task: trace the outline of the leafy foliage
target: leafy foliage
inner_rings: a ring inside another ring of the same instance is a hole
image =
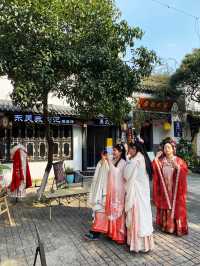
[[[155,74],[145,78],[141,81],[141,89],[145,91],[149,91],[156,94],[160,97],[175,97],[179,95],[179,93],[175,88],[175,90],[171,88],[170,81],[170,76],[166,74]]]
[[[131,28],[126,21],[120,19],[120,14],[112,0],[48,0],[2,0],[0,4],[0,75],[7,75],[11,79],[15,89],[12,96],[14,101],[24,107],[32,107],[36,105],[46,105],[49,92],[53,92],[60,97],[65,97],[67,102],[78,112],[91,117],[101,113],[116,121],[120,121],[131,108],[126,98],[131,96],[133,91],[137,86],[142,78],[150,74],[156,58],[155,53],[150,51],[143,47],[134,48],[135,41],[142,38],[143,32],[137,27]],[[119,55],[125,56],[128,47],[132,50],[132,62],[127,65]]]
[[[191,142],[184,139],[180,139],[179,143],[177,147],[177,155],[184,159],[188,164],[191,167],[193,164],[193,159],[194,157],[192,149],[192,144]]]
[[[170,82],[172,87],[177,87],[181,89],[183,94],[187,95],[188,99],[196,102],[200,102],[200,49],[196,49],[190,54],[186,55],[180,67],[172,77]]]

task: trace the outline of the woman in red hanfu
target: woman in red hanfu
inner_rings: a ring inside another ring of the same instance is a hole
[[[113,150],[113,160],[111,161],[106,154],[102,155],[102,159],[98,165],[95,174],[93,182],[90,196],[89,201],[92,207],[94,220],[93,221],[92,227],[89,233],[85,235],[85,240],[98,240],[101,232],[106,235],[113,240],[120,244],[124,244],[125,242],[126,231],[125,228],[125,212],[124,208],[125,200],[125,182],[123,177],[125,165],[126,151],[122,144],[117,144]]]
[[[188,234],[187,213],[186,204],[187,184],[187,180],[188,168],[186,163],[182,159],[175,155],[176,153],[176,143],[172,139],[168,139],[163,142],[163,150],[157,153],[155,160],[153,162],[153,199],[154,203],[157,208],[156,220],[156,224],[165,232],[169,233],[173,233],[179,236],[183,235]]]
[[[10,186],[10,195],[11,197],[20,198],[24,197],[26,192],[26,188],[31,187],[32,185],[31,177],[28,163],[27,152],[24,146],[20,144],[17,145],[11,149],[11,158],[13,161],[13,167],[12,180]]]

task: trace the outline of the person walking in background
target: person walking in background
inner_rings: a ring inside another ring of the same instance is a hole
[[[149,178],[151,178],[152,174],[151,162],[141,143],[137,140],[129,145],[129,150],[130,160],[127,164],[124,173],[124,175],[126,182],[125,188],[126,192],[125,205],[126,219],[127,235],[127,243],[130,247],[130,251],[140,252],[138,251],[147,252],[154,249],[154,244],[153,235],[152,214],[150,200],[150,193]]]
[[[188,234],[187,214],[186,205],[187,184],[187,180],[188,168],[186,163],[180,158],[176,154],[176,143],[172,139],[168,139],[163,142],[162,151],[158,152],[154,161],[153,162],[153,199],[154,203],[157,208],[156,221],[156,225],[160,227],[164,232],[175,234],[179,236],[183,235]]]

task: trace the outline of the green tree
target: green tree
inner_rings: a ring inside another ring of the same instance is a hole
[[[143,77],[147,76],[151,73],[156,57],[155,53],[143,47],[134,48],[135,41],[142,38],[143,32],[137,27],[131,28],[126,21],[120,19],[120,14],[113,1],[109,0],[13,0],[2,0],[0,4],[0,75],[7,75],[15,87],[12,96],[13,101],[24,108],[42,105],[46,128],[46,135],[48,143],[48,162],[45,173],[47,177],[51,168],[53,159],[52,142],[48,120],[48,96],[51,91],[59,97],[65,97],[67,102],[79,113],[89,118],[101,113],[117,123],[121,121],[130,108],[127,98],[131,96]],[[128,65],[123,59],[126,55],[127,48],[131,49],[132,57]]]
[[[181,65],[177,70],[174,75],[172,75],[170,82],[172,88],[178,88],[182,94],[186,95],[188,99],[196,102],[200,102],[200,49],[196,49],[190,54],[186,55],[181,64]]]

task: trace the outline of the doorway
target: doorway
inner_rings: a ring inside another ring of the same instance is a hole
[[[141,129],[140,133],[140,137],[143,139],[145,148],[147,152],[153,151],[153,126],[151,121],[147,120],[146,120],[142,126]]]
[[[92,126],[88,126],[87,131],[87,168],[92,168],[96,167],[97,164],[101,157],[101,152],[105,149],[106,145],[106,139],[108,138],[112,138],[113,140],[113,144],[115,143],[116,137],[116,129],[113,127],[108,127]]]

